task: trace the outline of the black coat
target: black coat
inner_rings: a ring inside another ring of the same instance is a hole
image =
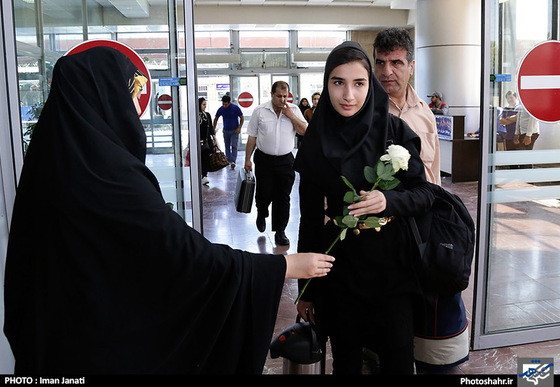
[[[325,216],[331,220],[342,214],[344,203],[343,196],[349,190],[340,176],[346,177],[358,191],[371,189],[372,184],[367,182],[363,174],[364,166],[374,166],[390,144],[403,145],[411,155],[406,172],[402,170],[395,175],[402,181],[394,190],[384,192],[387,203],[385,211],[377,216],[395,217],[378,232],[374,229],[364,230],[357,236],[348,231],[345,239],[337,243],[330,253],[337,259],[328,277],[312,280],[301,299],[314,302],[316,307],[343,311],[351,305],[359,308],[356,313],[378,307],[390,297],[406,294],[414,295],[420,292],[413,265],[414,245],[405,217],[422,213],[432,204],[433,196],[426,182],[423,164],[420,158],[420,140],[404,121],[388,113],[388,96],[374,75],[370,73],[369,93],[362,109],[350,118],[341,117],[331,105],[327,87],[325,87],[296,159],[295,168],[300,174],[300,220],[298,252],[325,252],[340,232],[340,228],[331,221],[325,224]],[[363,50],[352,42],[345,42],[332,52],[329,58],[338,56],[337,50],[352,47],[357,50]],[[327,58],[324,85],[328,85],[329,64],[332,60]],[[300,290],[304,282],[300,280]]]
[[[156,178],[144,163],[146,147],[144,130],[135,111],[128,86],[137,70],[127,57],[114,49],[99,47],[59,59],[55,66],[51,91],[36,128],[26,157],[17,192],[8,246],[5,279],[5,332],[15,356],[16,373],[45,375],[171,373],[261,373],[266,359],[284,281],[286,266],[284,256],[253,254],[211,243],[194,230],[164,202]]]

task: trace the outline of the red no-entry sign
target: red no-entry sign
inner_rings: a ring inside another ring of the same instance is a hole
[[[163,110],[169,110],[172,106],[172,98],[171,96],[167,94],[162,94],[164,95],[159,96],[157,101],[158,105],[158,107],[162,109]]]
[[[239,96],[238,98],[238,102],[240,106],[246,108],[251,106],[253,102],[253,97],[250,93],[246,92],[242,92]]]
[[[560,73],[560,41],[546,41],[538,44],[526,53],[520,64],[518,72],[518,93],[520,101],[530,115],[541,121],[554,123],[560,121]]]

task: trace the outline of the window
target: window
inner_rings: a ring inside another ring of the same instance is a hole
[[[298,49],[321,49],[326,48],[331,49],[335,47],[346,40],[346,31],[298,31]]]
[[[289,48],[289,31],[239,31],[239,48]]]

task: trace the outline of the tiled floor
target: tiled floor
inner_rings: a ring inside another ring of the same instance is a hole
[[[500,308],[489,323],[506,329],[520,322],[525,323],[527,318],[537,318],[541,321],[559,321],[560,299],[560,275],[558,232],[552,234],[550,226],[539,241],[539,249],[511,249],[511,240],[504,239],[495,243],[497,258],[490,272],[492,279],[490,302],[493,308]],[[274,235],[270,230],[270,219],[267,219],[267,230],[263,233],[258,232],[255,225],[256,209],[248,214],[235,212],[234,194],[238,173],[244,159],[244,152],[239,152],[237,169],[226,168],[208,175],[211,184],[203,187],[203,224],[204,234],[211,242],[228,244],[232,247],[254,252],[269,253],[295,253],[299,215],[298,184],[297,176],[292,193],[291,220],[286,233],[292,244],[285,247],[275,245]],[[454,374],[516,374],[518,357],[555,357],[556,372],[560,372],[560,340],[475,351],[471,351],[469,360],[447,372]],[[286,280],[275,330],[275,335],[295,322],[296,314],[294,301],[297,296],[297,285],[295,280]],[[523,218],[516,215],[534,211],[546,212],[547,208],[535,207],[527,208],[522,204],[497,207],[495,213],[494,228],[516,227],[517,231],[523,229]],[[450,177],[444,177],[442,185],[462,198],[476,220],[478,187],[476,182],[452,184]],[[282,359],[272,359],[268,357],[264,370],[266,374],[282,374]],[[471,320],[473,297],[472,284],[463,294],[468,319]],[[524,232],[518,234],[512,233],[513,243],[518,243]],[[530,259],[536,257],[539,264],[528,265]],[[534,297],[535,292],[541,295],[546,291],[549,297]],[[545,214],[538,214],[530,217],[542,220]],[[331,371],[329,355],[327,356],[327,373]],[[533,307],[533,312],[527,314],[527,307]],[[544,282],[545,288],[538,287]],[[541,302],[542,298],[546,299],[545,303]]]

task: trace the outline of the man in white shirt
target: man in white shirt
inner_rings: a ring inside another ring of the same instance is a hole
[[[532,150],[535,142],[538,137],[540,133],[539,128],[539,122],[528,113],[523,107],[519,109],[518,117],[516,123],[516,127],[514,139],[514,143],[519,146],[518,150]]]
[[[251,157],[254,151],[255,172],[256,184],[255,203],[257,208],[257,228],[260,232],[264,232],[266,227],[266,218],[269,214],[268,208],[272,202],[272,231],[275,231],[275,240],[278,245],[289,245],[289,240],[284,233],[289,220],[290,210],[290,195],[295,178],[295,173],[293,169],[294,157],[292,153],[295,142],[295,134],[304,135],[307,127],[307,123],[297,105],[287,102],[289,94],[289,85],[285,82],[279,81],[272,84],[271,100],[258,106],[253,112],[247,130],[249,136],[246,147],[245,170],[252,171]]]

